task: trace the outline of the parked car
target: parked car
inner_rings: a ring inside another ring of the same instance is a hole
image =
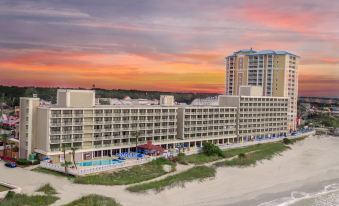
[[[13,168],[17,167],[17,164],[14,162],[6,162],[5,165],[6,167]]]

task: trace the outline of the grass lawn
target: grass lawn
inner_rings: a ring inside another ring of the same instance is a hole
[[[75,178],[74,183],[85,184],[111,185],[124,185],[142,182],[148,180],[161,176],[168,173],[163,168],[164,165],[170,165],[172,168],[172,170],[175,170],[175,163],[163,158],[159,158],[153,161],[142,165],[134,166],[130,168],[121,170],[116,172],[98,174],[86,176],[80,176]]]
[[[189,182],[196,180],[200,180],[201,181],[207,178],[210,178],[215,176],[216,170],[213,168],[205,166],[197,166],[178,174],[170,176],[158,181],[154,181],[147,183],[143,183],[136,185],[128,187],[127,190],[131,192],[144,192],[148,190],[153,190],[160,191],[166,188],[167,187],[172,187],[180,185],[184,185],[184,183]]]
[[[49,184],[46,184],[42,186],[36,191],[38,192],[42,192],[46,194],[47,195],[53,195],[57,194],[56,190]]]
[[[245,154],[242,157],[238,156],[230,160],[226,160],[222,162],[215,163],[216,166],[221,166],[244,167],[251,166],[255,165],[258,161],[267,160],[268,160],[288,149],[290,148],[290,147],[280,141],[279,142],[260,144],[244,148],[239,148],[239,150],[234,151],[230,151],[229,156],[233,156],[241,154]]]
[[[7,195],[4,200],[0,201],[0,205],[3,206],[47,206],[53,204],[56,200],[60,199],[58,197],[47,195],[49,196],[43,195],[37,195],[29,196],[24,194],[20,194],[10,193],[12,195]]]
[[[209,156],[203,153],[199,153],[197,154],[189,155],[178,158],[178,163],[183,164],[188,164],[186,163],[192,164],[199,165],[218,160],[223,159],[223,157],[215,155]]]
[[[97,195],[87,195],[89,196],[85,196],[66,205],[63,206],[121,206],[121,204],[117,203],[114,199]]]

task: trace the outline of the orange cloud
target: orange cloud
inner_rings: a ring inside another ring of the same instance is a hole
[[[3,74],[0,79],[3,83],[21,85],[58,86],[89,87],[94,83],[98,87],[109,88],[140,89],[185,92],[183,91],[205,92],[221,92],[220,85],[210,85],[210,82],[219,82],[223,80],[223,70],[213,65],[176,62],[171,57],[170,61],[160,61],[145,57],[128,54],[117,54],[119,55],[82,53],[67,54],[63,53],[59,54],[46,52],[47,53],[39,53],[23,55],[0,61],[0,70]],[[205,55],[193,54],[181,54],[187,58],[196,59]],[[200,85],[194,87],[191,85]],[[205,56],[207,58],[214,58]]]
[[[81,87],[90,88],[93,83],[98,87],[110,89],[129,89],[152,90],[183,92],[193,92],[224,93],[224,78],[225,74],[223,60],[224,52],[215,50],[207,52],[195,50],[185,53],[174,54],[152,53],[146,53],[141,55],[121,53],[117,54],[107,54],[84,52],[54,52],[50,51],[42,52],[29,52],[17,55],[0,60],[0,84],[18,85],[25,86],[29,85],[46,86],[75,87]],[[339,96],[337,89],[339,86],[336,79],[339,79],[339,73],[333,73],[333,71],[337,71],[336,58],[322,58],[320,62],[330,62],[330,64],[314,64],[300,65],[299,70],[299,76],[300,80],[299,85],[301,95],[335,95]]]
[[[248,5],[239,9],[236,15],[239,18],[244,20],[249,23],[253,24],[259,24],[265,27],[273,28],[279,30],[285,30],[299,32],[304,32],[311,31],[314,26],[320,22],[322,18],[319,14],[305,10],[300,11],[298,10],[294,10],[293,7],[288,9],[277,8],[273,5],[263,5],[261,4],[257,5],[254,3],[248,3]]]

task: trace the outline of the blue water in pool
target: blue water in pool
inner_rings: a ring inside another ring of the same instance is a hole
[[[94,160],[90,161],[82,162],[79,163],[80,166],[92,166],[107,165],[119,164],[123,162],[121,160],[113,159],[108,159],[106,160]]]

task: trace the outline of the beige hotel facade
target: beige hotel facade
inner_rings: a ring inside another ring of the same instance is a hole
[[[262,97],[260,88],[254,88],[243,87],[239,96],[220,96],[218,105],[195,106],[175,104],[173,96],[161,96],[160,105],[123,105],[119,106],[105,105],[95,105],[95,90],[57,90],[57,105],[39,106],[39,98],[20,98],[20,105],[21,114],[19,135],[20,141],[20,158],[27,158],[33,151],[41,156],[50,156],[54,162],[59,162],[65,148],[68,156],[72,148],[76,148],[76,161],[81,161],[89,159],[108,157],[117,153],[135,151],[136,145],[143,144],[150,140],[156,145],[160,145],[166,149],[182,147],[191,148],[201,147],[204,141],[220,145],[252,141],[256,138],[268,138],[286,135],[288,121],[287,116],[289,98],[281,97]]]
[[[284,51],[275,51],[271,50],[255,51],[251,49],[247,50],[242,50],[234,52],[233,54],[225,58],[226,69],[225,86],[225,95],[239,95],[239,90],[241,86],[259,86],[263,88],[262,93],[263,96],[281,97],[286,97],[290,98],[289,115],[288,114],[289,121],[288,128],[294,130],[296,129],[297,108],[298,90],[298,70],[299,58],[297,55]]]

